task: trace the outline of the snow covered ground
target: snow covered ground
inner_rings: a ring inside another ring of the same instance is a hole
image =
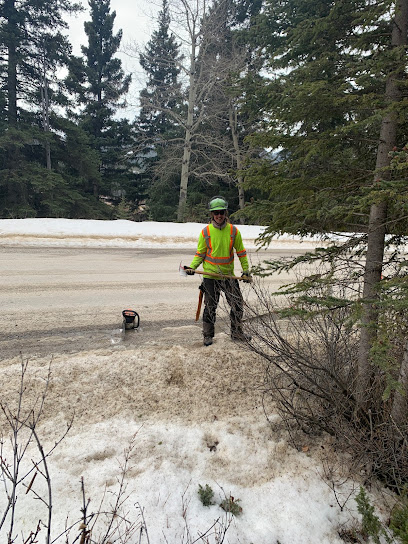
[[[22,361],[28,361],[25,409],[29,409],[43,390],[51,360],[51,378],[38,432],[45,450],[52,448],[73,416],[73,426],[48,460],[53,492],[53,539],[81,516],[82,501],[80,483],[83,476],[89,505],[88,512],[97,511],[104,496],[104,511],[114,500],[127,449],[132,448],[126,474],[126,516],[139,521],[142,508],[148,533],[135,532],[131,542],[169,543],[216,542],[227,525],[225,541],[231,544],[335,544],[343,542],[338,533],[358,522],[352,490],[358,491],[358,483],[349,479],[333,493],[325,476],[324,466],[337,467],[341,478],[341,464],[326,439],[318,444],[307,438],[294,445],[269,406],[267,423],[259,391],[263,376],[262,362],[230,341],[224,320],[220,317],[215,344],[207,349],[201,344],[200,326],[190,318],[192,301],[196,302],[197,277],[187,280],[170,275],[168,271],[176,268],[179,253],[192,256],[201,225],[119,221],[92,221],[57,219],[30,219],[22,220],[0,220],[0,246],[3,257],[0,268],[3,278],[1,337],[4,350],[0,362],[0,383],[3,404],[17,406]],[[38,474],[31,491],[19,490],[14,534],[23,542],[41,519],[46,522],[46,508],[33,492],[47,496],[43,478]],[[145,287],[137,305],[143,312],[140,330],[112,334],[112,314],[141,283]],[[315,240],[300,242],[290,237],[274,241],[272,250],[301,250],[314,246]],[[243,510],[238,517],[226,516],[218,503],[232,495]],[[92,267],[95,294],[113,292],[115,299],[97,307],[86,273]],[[123,266],[133,258],[132,248],[138,252],[138,261],[132,260],[132,277],[118,278],[114,263],[118,258]],[[253,248],[261,227],[243,226],[241,230],[248,249]],[[214,490],[214,504],[205,508],[199,499],[198,488],[207,484]],[[26,467],[39,457],[32,443],[23,461]],[[5,439],[2,457],[11,463],[9,442]],[[89,339],[98,327],[97,347]],[[82,312],[81,307],[90,304],[95,312]],[[8,529],[7,521],[0,535],[3,543]],[[52,300],[59,309],[59,322],[55,316]],[[79,534],[76,523],[70,541]],[[38,542],[46,541],[43,527]],[[6,496],[2,493],[0,507],[4,507]],[[4,417],[0,428],[6,433]],[[23,320],[30,334],[24,334]]]
[[[132,248],[143,247],[190,247],[195,246],[199,231],[206,225],[194,223],[187,223],[133,222],[125,220],[108,221],[88,220],[77,220],[49,218],[40,218],[36,219],[6,219],[0,220],[0,245],[14,245],[18,244],[72,247],[128,247]],[[247,248],[252,248],[256,247],[255,241],[264,228],[256,226],[239,226]],[[289,235],[275,240],[272,245],[277,248],[291,248],[299,245],[299,240]],[[310,237],[304,239],[301,243],[302,247],[314,247],[319,239]]]

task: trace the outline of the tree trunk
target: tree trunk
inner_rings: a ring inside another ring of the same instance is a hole
[[[44,75],[42,84],[41,89],[42,107],[43,127],[47,137],[45,144],[46,166],[47,170],[51,170],[51,159],[50,142],[48,136],[50,132],[49,115],[49,107],[48,86],[47,79],[45,75]]]
[[[359,352],[356,396],[360,407],[364,408],[369,398],[373,374],[373,370],[370,358],[370,352],[377,335],[378,315],[377,303],[378,299],[378,285],[381,279],[385,243],[387,210],[387,202],[384,201],[371,206],[368,228],[367,251],[364,278],[363,301],[363,311]],[[386,113],[382,121],[378,148],[374,184],[380,179],[389,176],[387,169],[390,163],[389,153],[396,144],[396,134],[398,122],[396,113],[391,110]],[[404,46],[407,42],[408,18],[408,0],[397,0],[393,25],[391,47]],[[397,80],[400,75],[391,70],[386,82],[385,97],[387,106],[392,106],[393,103],[400,101],[401,95]]]
[[[189,177],[191,150],[191,145],[192,131],[194,116],[194,111],[196,100],[197,90],[196,73],[196,38],[194,35],[191,45],[190,59],[189,82],[188,108],[185,132],[183,155],[180,184],[179,202],[177,216],[177,221],[184,222],[185,218],[187,196],[187,192]]]
[[[364,406],[371,393],[370,389],[372,380],[373,372],[370,355],[371,350],[377,334],[378,312],[377,304],[378,298],[377,286],[381,279],[382,267],[384,253],[385,233],[386,235],[385,227],[387,212],[387,206],[386,201],[371,207],[370,213],[366,260],[364,277],[363,300],[364,300],[359,349],[359,358],[357,382],[357,398],[360,408]]]
[[[8,113],[8,125],[15,127],[17,124],[17,95],[16,91],[17,85],[17,55],[16,51],[17,43],[16,35],[17,31],[17,11],[15,5],[15,0],[6,0],[4,7],[4,15],[7,21],[7,46],[8,54],[7,77],[7,91]]]
[[[397,425],[401,427],[407,422],[408,406],[408,340],[405,345],[405,346],[398,379],[401,389],[395,392],[391,415]]]
[[[243,163],[242,159],[241,152],[237,130],[237,111],[232,102],[230,100],[229,107],[229,123],[234,147],[236,168],[238,173],[237,176],[237,183],[239,202],[239,208],[242,209],[245,207],[245,196],[243,187],[244,177],[242,174]]]

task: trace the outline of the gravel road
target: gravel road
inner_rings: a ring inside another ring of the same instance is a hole
[[[159,341],[172,345],[175,335],[181,343],[201,342],[200,323],[194,323],[200,277],[181,278],[178,271],[180,261],[188,265],[195,249],[134,249],[46,248],[8,247],[1,249],[0,272],[2,283],[0,291],[0,331],[1,359],[14,357],[21,352],[26,357],[86,351],[107,347],[117,342],[130,347]],[[132,308],[140,314],[140,329],[120,335],[122,320],[121,311],[126,308]],[[268,281],[275,287],[287,280],[284,275]],[[180,335],[176,330],[183,326],[193,326],[193,332]],[[252,261],[259,259],[258,254],[252,252]],[[244,292],[248,297],[249,287],[243,286]],[[274,254],[284,254],[283,250],[275,250]],[[239,274],[239,264],[235,271]]]

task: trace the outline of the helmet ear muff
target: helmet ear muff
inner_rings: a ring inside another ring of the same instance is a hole
[[[210,200],[209,205],[209,210],[212,211],[228,209],[228,203],[224,197],[220,196],[215,196]]]

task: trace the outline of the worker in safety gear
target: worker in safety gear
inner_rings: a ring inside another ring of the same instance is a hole
[[[215,196],[209,203],[211,218],[209,225],[204,228],[199,235],[197,251],[189,267],[184,267],[187,274],[192,275],[202,263],[204,272],[202,285],[204,293],[203,332],[205,346],[211,345],[213,341],[216,317],[216,313],[221,291],[223,292],[230,307],[231,339],[239,341],[248,341],[252,338],[244,334],[242,327],[243,308],[244,304],[238,280],[234,279],[215,279],[210,276],[206,276],[205,272],[230,275],[234,275],[234,248],[239,258],[242,269],[242,278],[246,281],[251,281],[247,256],[239,230],[227,220],[228,203],[222,196]]]

